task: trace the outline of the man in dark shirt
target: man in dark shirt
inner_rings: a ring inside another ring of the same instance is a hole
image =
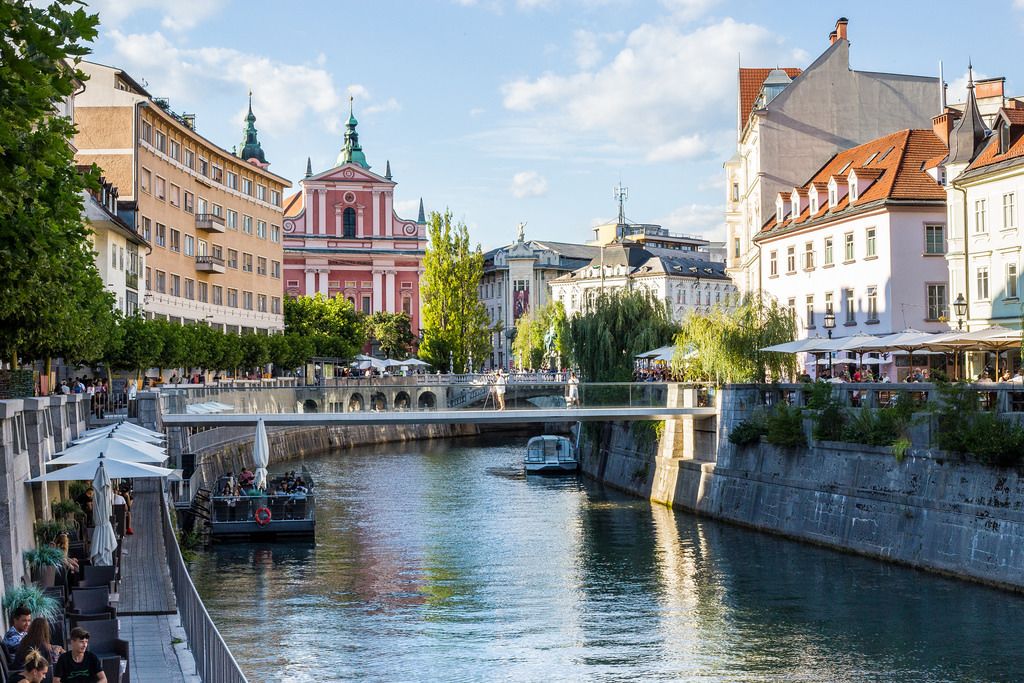
[[[90,636],[87,630],[77,627],[71,630],[70,639],[70,650],[61,655],[54,668],[53,677],[53,683],[106,683],[106,678],[99,659],[95,654],[87,651]]]

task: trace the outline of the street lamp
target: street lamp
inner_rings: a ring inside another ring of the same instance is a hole
[[[827,332],[830,341],[832,338],[832,331],[835,327],[836,323],[835,313],[831,310],[827,310],[824,317],[824,326]],[[832,375],[833,365],[832,366],[833,355],[831,349],[829,351],[829,362],[828,366],[830,379]]]
[[[954,308],[958,321],[958,330],[962,331],[964,319],[967,312],[967,303],[962,293],[959,293],[954,303]]]

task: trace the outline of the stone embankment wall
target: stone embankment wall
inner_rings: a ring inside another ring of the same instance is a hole
[[[988,467],[928,449],[911,449],[903,461],[897,461],[889,449],[823,441],[802,449],[781,449],[765,442],[742,448],[727,442],[730,427],[747,417],[756,403],[749,387],[720,392],[717,425],[708,425],[709,420],[668,423],[658,439],[651,439],[643,426],[610,423],[584,432],[581,463],[586,474],[610,486],[684,510],[793,538],[1014,590],[1024,592],[1024,481],[1017,471]]]

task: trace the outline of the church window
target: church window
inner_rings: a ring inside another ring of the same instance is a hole
[[[350,238],[356,237],[356,213],[354,209],[348,206],[343,213],[343,237]]]

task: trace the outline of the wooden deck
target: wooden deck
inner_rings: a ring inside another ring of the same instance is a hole
[[[176,614],[177,611],[169,572],[161,528],[159,480],[151,479],[137,479],[135,483],[135,496],[132,506],[132,526],[135,534],[124,537],[118,614],[127,616]]]

